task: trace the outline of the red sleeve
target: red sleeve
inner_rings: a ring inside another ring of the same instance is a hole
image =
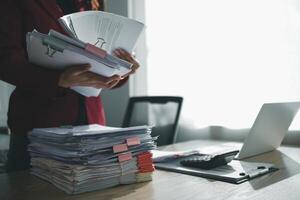
[[[51,98],[57,97],[64,92],[63,88],[58,87],[58,82],[60,75],[60,71],[46,69],[29,63],[27,59],[26,46],[26,34],[23,28],[25,25],[23,21],[24,17],[21,12],[20,3],[13,3],[16,1],[8,0],[1,0],[0,13],[0,79],[14,85],[19,88],[35,93],[35,94]]]

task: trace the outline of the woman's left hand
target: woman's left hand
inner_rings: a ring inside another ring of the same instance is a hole
[[[139,67],[140,66],[138,61],[134,58],[135,57],[123,49],[117,49],[113,51],[113,54],[119,58],[127,61],[128,62],[129,62],[133,64],[130,72],[123,76],[121,77],[124,78],[125,78],[130,75],[135,73],[136,71]]]
[[[91,10],[99,10],[103,8],[100,8],[100,5],[99,0],[91,0]]]

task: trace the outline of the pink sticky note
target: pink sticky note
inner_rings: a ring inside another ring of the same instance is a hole
[[[91,44],[87,43],[85,47],[85,50],[89,52],[99,56],[99,57],[104,58],[106,57],[107,53],[106,51],[99,48]]]
[[[113,152],[116,153],[123,152],[128,150],[128,148],[126,144],[117,144],[119,145],[114,145],[113,148]]]
[[[139,145],[140,144],[140,140],[139,137],[134,137],[126,139],[126,142],[128,146]]]
[[[131,152],[127,152],[129,153],[120,154],[118,157],[119,162],[123,162],[129,160],[133,159],[132,158],[132,156]]]

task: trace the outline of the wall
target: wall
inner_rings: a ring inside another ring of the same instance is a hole
[[[112,126],[121,126],[128,101],[129,97],[129,84],[128,82],[120,88],[111,90],[102,90],[101,95],[103,102],[106,114],[107,121],[107,125]],[[128,9],[127,0],[107,0],[105,10],[108,12],[114,13],[119,15],[128,16]]]

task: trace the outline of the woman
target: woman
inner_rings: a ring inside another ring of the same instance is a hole
[[[51,70],[29,63],[27,58],[25,37],[27,32],[31,32],[34,29],[45,34],[51,29],[64,33],[63,29],[58,22],[58,18],[66,14],[87,9],[96,9],[100,5],[98,0],[92,0],[87,3],[82,0],[1,0],[0,33],[0,79],[16,86],[16,88],[10,98],[8,117],[8,124],[12,132],[7,167],[7,171],[21,170],[29,167],[29,155],[26,149],[28,144],[27,133],[35,127],[55,127],[65,125],[94,124],[92,123],[105,124],[105,118],[103,108],[100,97],[92,97],[86,98],[69,89],[72,86],[89,86],[99,88],[112,88],[120,86],[126,81],[127,77],[124,80],[117,76],[106,78],[88,71],[89,65],[73,66],[64,71]],[[121,58],[133,63],[132,74],[139,66],[136,60],[126,51],[119,49],[114,51],[115,55]]]

